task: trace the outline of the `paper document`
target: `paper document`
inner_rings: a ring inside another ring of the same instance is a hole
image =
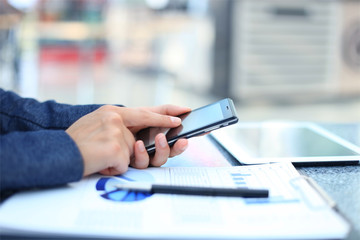
[[[345,238],[349,231],[349,224],[327,204],[322,197],[307,181],[302,178],[289,162],[263,165],[228,167],[172,167],[150,168],[142,170],[130,169],[126,174],[111,177],[99,175],[95,175],[61,188],[23,192],[11,197],[0,206],[0,229],[3,234],[58,236],[105,237],[109,238],[144,239],[148,238],[157,239],[185,238],[218,239],[244,238],[301,239],[307,238],[314,239]],[[117,190],[115,185],[133,181],[176,185],[232,187],[266,188],[270,190],[270,198],[252,198],[192,196],[166,194],[153,194],[131,191]]]

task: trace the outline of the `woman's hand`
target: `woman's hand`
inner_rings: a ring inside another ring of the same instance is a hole
[[[158,134],[155,139],[156,153],[150,158],[145,148],[144,144],[141,140],[135,141],[135,134],[140,130],[147,127],[163,127],[172,128],[181,125],[181,120],[175,116],[192,110],[188,108],[170,105],[165,105],[154,107],[130,108],[106,105],[84,116],[71,125],[66,131],[76,143],[82,155],[84,162],[84,176],[97,172],[108,175],[114,175],[123,173],[127,171],[129,164],[136,168],[145,168],[150,165],[155,166],[160,166],[166,163],[167,159],[182,153],[186,149],[188,142],[186,139],[179,139],[171,149],[168,145],[164,133]]]

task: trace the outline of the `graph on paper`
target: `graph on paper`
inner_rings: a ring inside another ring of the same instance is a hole
[[[276,189],[272,188],[272,191],[270,191],[270,197],[268,198],[258,199],[254,198],[244,199],[247,204],[257,204],[280,203],[290,203],[299,201],[298,197],[294,193],[294,189],[288,184],[284,184],[283,179],[287,179],[291,176],[285,176],[282,174],[287,174],[287,171],[271,171],[265,172],[261,166],[253,166],[246,169],[237,168],[232,171],[230,169],[230,175],[235,186],[238,187],[256,188],[260,187],[271,188],[271,186],[282,186]],[[280,168],[277,165],[276,168]]]
[[[121,175],[117,175],[113,177],[103,177],[98,180],[96,184],[96,189],[100,194],[101,197],[108,200],[120,202],[131,202],[144,200],[152,195],[151,193],[136,191],[121,190],[116,188],[115,186],[120,183],[125,183],[138,181],[145,182],[153,182],[154,180],[153,176],[147,172],[133,169],[129,169],[127,172]]]

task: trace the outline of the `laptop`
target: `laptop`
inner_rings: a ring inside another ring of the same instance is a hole
[[[291,161],[295,165],[321,165],[358,164],[360,159],[360,147],[355,145],[336,135],[316,124],[304,122],[299,123],[285,122],[263,122],[259,123],[240,123],[211,132],[211,136],[220,144],[236,159],[242,164],[258,164],[287,161]]]

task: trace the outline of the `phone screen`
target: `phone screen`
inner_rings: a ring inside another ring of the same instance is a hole
[[[224,101],[221,101],[205,106],[179,116],[182,120],[182,124],[175,128],[168,128],[154,127],[148,128],[143,130],[138,133],[137,138],[143,140],[146,147],[155,145],[155,136],[160,133],[164,133],[168,141],[173,139],[177,139],[183,137],[189,137],[191,134],[202,133],[201,130],[204,130],[213,126],[216,126],[221,123],[234,116],[232,112],[233,111],[232,106]]]
[[[167,134],[167,137],[171,138],[181,134],[187,133],[200,128],[206,125],[210,125],[217,122],[221,121],[224,117],[222,113],[221,107],[220,104],[215,104],[215,105],[207,107],[201,109],[193,110],[193,111],[180,116],[182,123],[179,127],[171,129],[170,130]]]

